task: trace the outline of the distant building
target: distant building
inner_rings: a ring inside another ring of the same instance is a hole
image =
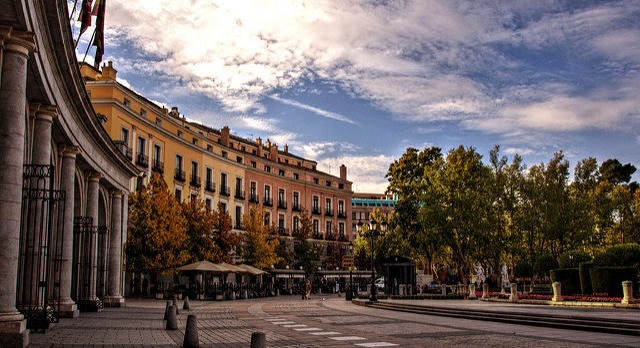
[[[357,234],[356,225],[360,220],[365,223],[369,221],[371,213],[375,210],[377,210],[387,218],[391,217],[394,211],[397,200],[397,198],[392,195],[367,193],[354,193],[351,201],[352,203],[352,233]]]
[[[146,184],[152,172],[158,172],[162,174],[170,189],[180,201],[200,197],[212,208],[221,202],[232,218],[236,232],[242,232],[242,217],[252,203],[263,207],[264,223],[273,227],[273,232],[282,238],[291,240],[293,234],[300,226],[300,213],[304,206],[311,215],[313,220],[313,238],[315,243],[323,241],[339,241],[346,243],[353,238],[348,226],[352,224],[351,213],[352,183],[347,180],[347,169],[343,164],[338,177],[317,170],[317,162],[291,154],[286,144],[281,150],[277,144],[259,139],[253,140],[232,135],[229,128],[216,129],[189,121],[175,107],[170,110],[159,106],[116,81],[117,72],[110,61],[100,71],[87,64],[81,64],[81,71],[96,112],[105,116],[104,127],[126,157],[147,175],[131,182],[131,190]]]

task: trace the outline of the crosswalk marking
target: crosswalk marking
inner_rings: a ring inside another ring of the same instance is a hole
[[[286,321],[286,319],[276,318],[266,318],[263,320],[268,321],[272,321],[270,322],[279,321]]]
[[[273,324],[280,325],[291,324],[295,324],[295,322],[291,321],[280,321],[276,322],[272,322]]]
[[[391,343],[387,342],[369,342],[367,343],[357,343],[354,345],[365,347],[385,347],[398,346],[398,344]]]
[[[303,331],[307,332],[312,331],[322,331],[322,329],[318,328],[310,328],[306,327],[308,328],[296,328],[293,330],[298,331]]]
[[[291,324],[287,325],[283,325],[283,327],[290,328],[298,328],[307,327],[307,325],[301,324]]]
[[[366,338],[355,336],[335,336],[333,337],[328,337],[331,339],[341,341],[352,341],[359,340],[363,340]]]
[[[321,335],[325,336],[332,335],[341,335],[341,333],[337,332],[331,332],[333,331],[326,332],[328,331],[325,331],[321,332],[313,332],[310,334],[315,335]]]

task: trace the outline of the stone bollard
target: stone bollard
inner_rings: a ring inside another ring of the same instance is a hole
[[[197,324],[197,319],[196,315],[188,315],[187,320],[185,331],[185,334],[183,342],[183,348],[199,348],[199,342]]]
[[[166,304],[165,311],[164,315],[163,320],[167,320],[169,311],[169,307],[171,306],[171,302],[169,301],[167,301]]]
[[[441,287],[442,291],[442,295],[446,295],[447,293],[447,288],[445,284],[442,284]]]
[[[635,300],[633,297],[633,282],[631,281],[624,281],[622,282],[623,292],[623,298],[621,302],[623,304],[627,304],[635,302]]]
[[[510,284],[511,292],[509,300],[512,302],[516,302],[518,301],[517,288],[517,283],[512,283]]]
[[[250,348],[266,348],[266,337],[265,333],[261,332],[253,332],[251,336],[251,343]]]
[[[483,283],[483,293],[482,298],[484,299],[488,299],[489,297],[489,285],[485,283],[484,285]]]
[[[232,300],[236,300],[236,295],[235,291],[232,291],[230,295],[230,299]]]
[[[244,290],[243,293],[243,299],[249,299],[249,294],[247,290]]]
[[[561,283],[559,282],[554,282],[552,285],[554,295],[552,299],[553,302],[562,302],[563,300],[563,298],[561,292]]]
[[[476,299],[477,297],[475,293],[475,283],[474,285],[473,283],[469,285],[469,294],[468,299]]]
[[[410,296],[413,295],[412,287],[409,283],[406,287],[406,294]]]
[[[404,284],[400,284],[399,287],[399,295],[405,295],[405,286]]]
[[[280,292],[279,289],[276,289],[276,295],[274,296],[280,296]]]
[[[176,307],[174,306],[170,306],[166,325],[166,330],[177,330],[178,328],[177,322]]]
[[[173,308],[174,306],[176,310],[176,314],[179,314],[179,312],[177,300],[175,296],[173,299]]]
[[[188,298],[188,296],[184,296],[183,310],[190,310],[189,296]]]

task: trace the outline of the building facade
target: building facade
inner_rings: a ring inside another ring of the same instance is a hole
[[[252,203],[261,206],[265,225],[272,226],[274,231],[280,238],[291,240],[295,232],[300,226],[302,209],[306,209],[313,216],[313,238],[318,246],[325,241],[348,243],[353,238],[350,231],[352,184],[347,178],[347,169],[343,164],[338,177],[317,170],[317,162],[291,154],[286,144],[282,149],[268,140],[264,144],[261,138],[253,140],[232,135],[229,128],[216,129],[186,120],[175,107],[170,110],[159,106],[117,82],[117,72],[109,61],[100,71],[82,63],[80,68],[96,112],[105,116],[104,124],[107,131],[129,161],[147,175],[131,182],[130,190],[146,184],[153,170],[162,173],[169,188],[179,200],[190,200],[200,196],[210,208],[222,204],[231,217],[235,231],[242,232],[242,217]]]
[[[356,224],[360,221],[366,223],[370,220],[370,216],[373,211],[377,211],[384,216],[387,220],[390,219],[393,214],[398,199],[392,195],[385,194],[365,193],[355,193],[352,198],[351,202],[352,206],[352,222],[351,229],[354,236],[357,232],[357,228]]]
[[[42,331],[61,316],[77,317],[79,310],[97,310],[104,305],[121,306],[124,301],[122,294],[122,247],[126,233],[128,192],[131,178],[139,174],[137,168],[124,157],[105,131],[92,107],[77,65],[66,0],[0,0],[0,137],[0,241],[0,341],[3,347],[24,347],[29,343],[29,330]]]

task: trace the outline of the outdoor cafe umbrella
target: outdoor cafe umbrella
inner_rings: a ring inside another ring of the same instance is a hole
[[[266,273],[266,272],[250,265],[242,264],[236,266],[247,271],[249,274],[254,275],[261,275]]]
[[[183,272],[190,272],[188,271],[203,273],[208,273],[221,274],[228,273],[227,269],[218,265],[205,260],[199,261],[179,267],[177,270]]]

